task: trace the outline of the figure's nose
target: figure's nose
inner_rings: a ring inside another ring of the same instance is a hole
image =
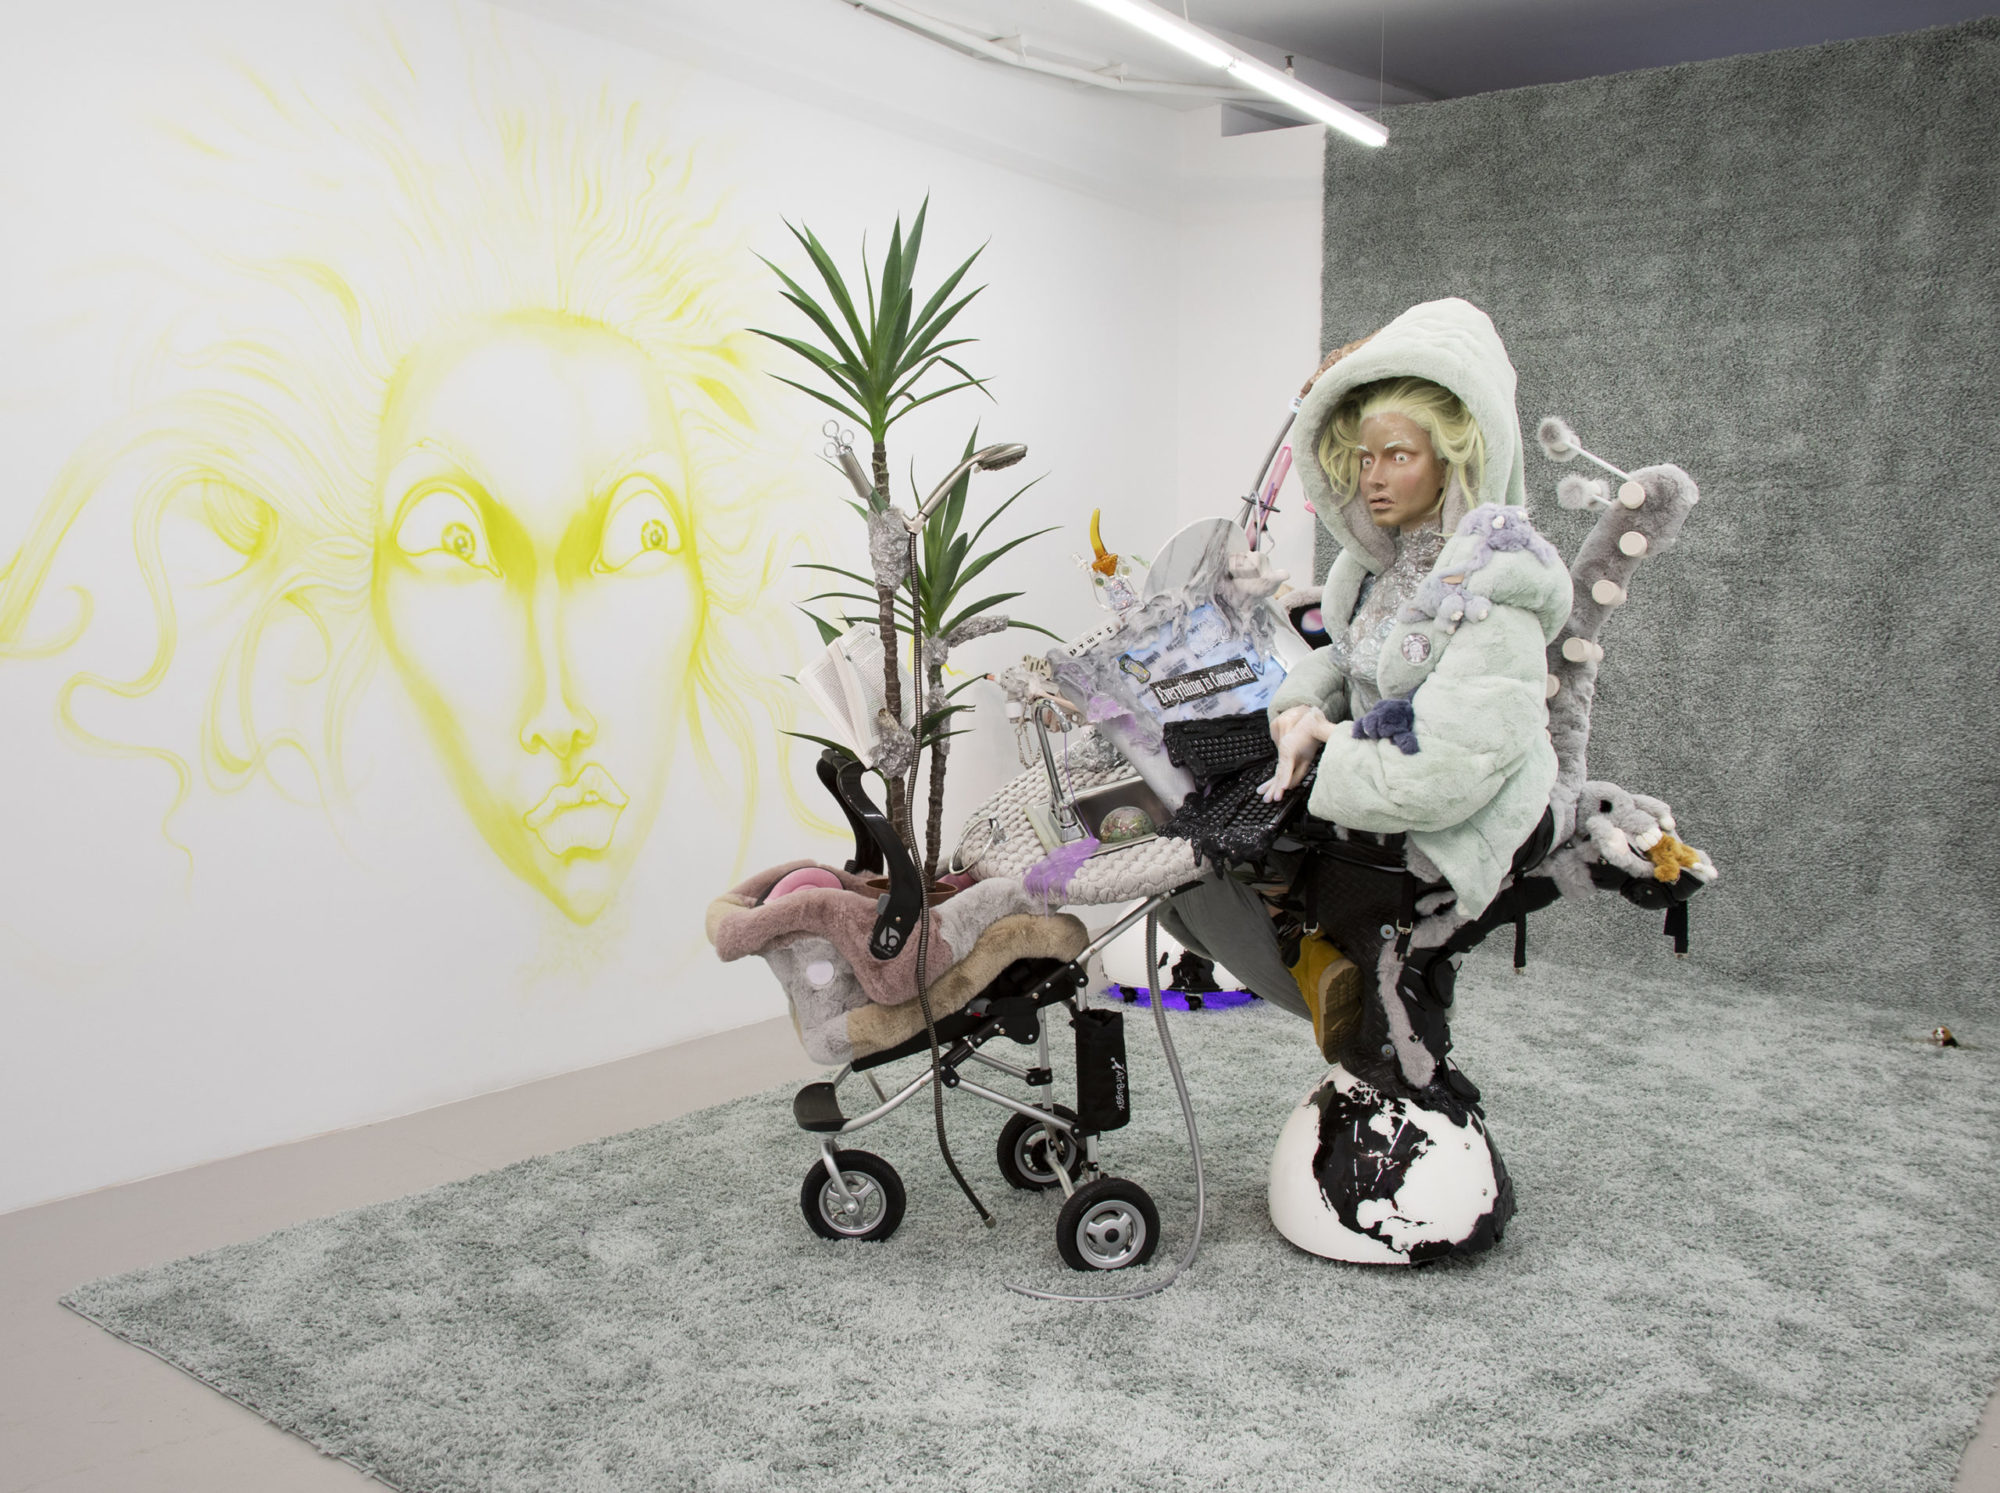
[[[545,575],[537,582],[530,609],[532,666],[528,686],[526,718],[520,734],[520,743],[526,752],[547,751],[559,759],[567,758],[593,741],[597,724],[588,711],[572,699],[563,637],[561,596],[554,577]]]

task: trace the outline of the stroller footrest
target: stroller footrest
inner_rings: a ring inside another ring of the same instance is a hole
[[[836,1132],[846,1124],[846,1118],[840,1108],[835,1087],[831,1082],[816,1082],[802,1087],[794,1097],[794,1118],[801,1129],[812,1132]]]

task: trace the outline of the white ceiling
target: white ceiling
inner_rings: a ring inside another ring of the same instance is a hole
[[[1292,55],[1300,78],[1359,108],[1427,98],[1444,98],[1670,64],[1949,24],[1992,12],[1997,0],[1184,0],[1187,18],[1279,64]],[[1031,50],[1093,68],[1119,63],[1149,77],[1197,82],[1204,72],[1171,49],[1073,0],[903,0],[916,9]],[[1182,0],[1160,0],[1170,8],[1181,8]]]
[[[1766,51],[1949,24],[1992,13],[1995,0],[1392,0],[1188,0],[1189,17],[1356,71],[1384,74],[1432,97],[1450,97],[1718,57]]]

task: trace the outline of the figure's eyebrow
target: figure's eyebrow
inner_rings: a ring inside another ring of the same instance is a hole
[[[1382,449],[1386,451],[1402,448],[1414,449],[1414,442],[1399,438],[1385,443]]]
[[[653,477],[683,530],[688,522],[680,481],[681,473],[675,453],[655,439],[636,445],[604,464],[588,498],[567,525],[562,543],[566,550],[573,545],[594,554],[600,526],[606,521],[608,505],[620,484],[634,475]]]
[[[677,493],[679,482],[664,480],[669,472],[678,472],[674,453],[657,441],[647,441],[637,445],[604,464],[605,475],[593,490],[592,503],[606,501],[620,482],[633,474],[643,474],[663,479],[661,484],[671,493]]]
[[[486,492],[493,491],[493,483],[477,462],[451,445],[449,441],[437,436],[426,436],[412,443],[392,465],[392,471],[415,455],[435,456],[449,462]]]

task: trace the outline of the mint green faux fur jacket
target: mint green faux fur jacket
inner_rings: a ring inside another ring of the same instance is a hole
[[[1569,572],[1551,550],[1509,549],[1483,557],[1479,535],[1461,528],[1447,543],[1431,576],[1464,576],[1463,591],[1491,603],[1484,617],[1448,625],[1435,619],[1399,622],[1382,646],[1377,682],[1384,696],[1411,699],[1419,751],[1408,755],[1389,740],[1357,739],[1344,727],[1325,745],[1308,807],[1313,815],[1357,830],[1404,833],[1454,887],[1461,912],[1477,916],[1493,899],[1517,849],[1539,822],[1557,778],[1557,758],[1548,734],[1546,650],[1568,619],[1572,599]],[[1518,505],[1522,494],[1522,445],[1514,404],[1514,371],[1486,315],[1459,299],[1414,307],[1321,377],[1303,404],[1292,435],[1294,449],[1311,454],[1339,396],[1359,384],[1405,373],[1428,378],[1456,392],[1481,425],[1489,459],[1480,494],[1448,493],[1445,520],[1457,529],[1475,503]],[[1373,527],[1360,503],[1332,491],[1315,458],[1306,456],[1300,474],[1320,518],[1342,548],[1326,579],[1320,610],[1330,631],[1346,626],[1367,576],[1379,573],[1390,557],[1389,537]],[[1269,704],[1272,718],[1295,705],[1315,705],[1337,722],[1348,715],[1346,684],[1330,651],[1321,649],[1295,668]],[[1508,507],[1513,522],[1525,525],[1525,509]]]

